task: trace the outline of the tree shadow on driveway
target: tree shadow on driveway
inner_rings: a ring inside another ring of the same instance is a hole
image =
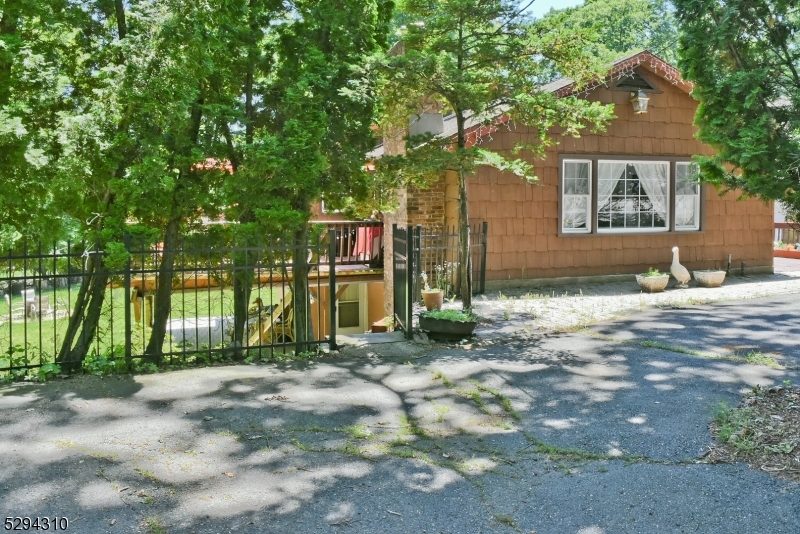
[[[791,371],[703,358],[572,334],[456,347],[433,346],[419,358],[405,364],[359,353],[304,364],[228,366],[117,378],[83,377],[40,385],[0,388],[0,483],[6,515],[67,515],[79,532],[157,531],[153,525],[163,525],[169,533],[234,530],[257,532],[311,531],[398,532],[512,532],[521,527],[539,532],[567,532],[520,504],[525,494],[554,509],[554,501],[564,497],[527,484],[532,470],[568,486],[563,478],[599,461],[615,473],[629,463],[659,463],[670,469],[684,469],[711,440],[706,427],[712,405],[720,401],[734,402],[742,390],[792,377]],[[612,528],[588,511],[576,526]],[[779,512],[785,504],[780,501],[754,515]],[[716,494],[685,506],[707,507]],[[733,521],[738,510],[724,510]],[[644,487],[657,481],[638,480]]]

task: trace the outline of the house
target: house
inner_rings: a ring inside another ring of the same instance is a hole
[[[574,138],[552,131],[556,144],[548,148],[544,159],[530,160],[540,181],[532,186],[512,174],[481,167],[468,182],[470,222],[488,221],[489,234],[485,276],[487,289],[532,286],[584,277],[638,273],[653,267],[668,271],[672,246],[679,246],[681,262],[690,269],[726,268],[729,259],[737,270],[743,266],[747,272],[772,272],[773,204],[755,199],[740,200],[735,192],[722,195],[713,186],[696,184],[689,178],[695,173],[692,156],[713,154],[712,149],[694,138],[693,118],[698,104],[691,96],[692,85],[673,67],[647,50],[614,61],[603,81],[582,90],[579,97],[614,105],[615,117],[604,132]],[[401,192],[399,209],[385,220],[387,236],[391,231],[391,224],[437,226],[457,224],[457,177],[448,171],[426,191],[410,188]],[[498,151],[510,151],[516,142],[531,137],[531,128],[499,116],[489,129],[474,120],[469,124],[467,141]],[[542,88],[564,97],[576,90],[570,79],[560,79]],[[650,99],[645,113],[635,113],[631,95],[642,92]],[[455,136],[455,116],[440,118],[442,136]],[[400,140],[387,140],[375,155],[401,150]],[[387,309],[391,309],[392,284],[390,269],[385,272]],[[391,239],[386,239],[386,258],[392,258]]]

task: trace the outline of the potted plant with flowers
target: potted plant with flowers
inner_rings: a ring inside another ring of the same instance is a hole
[[[454,264],[446,261],[443,265],[435,265],[432,282],[432,286],[429,282],[427,273],[423,271],[421,277],[423,285],[422,296],[425,306],[428,311],[441,309],[444,300],[444,296],[450,287],[452,276],[454,272]]]

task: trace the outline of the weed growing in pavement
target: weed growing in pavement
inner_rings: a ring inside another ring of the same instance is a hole
[[[476,386],[480,390],[490,394],[500,401],[503,410],[516,420],[520,420],[521,416],[514,409],[509,398],[494,389],[479,383],[477,380],[469,380],[469,382]]]
[[[753,351],[743,356],[735,354],[729,355],[710,353],[688,348],[669,344],[660,341],[652,340],[624,340],[611,337],[587,330],[582,333],[601,340],[662,350],[705,358],[709,359],[722,360],[755,365],[763,365],[775,368],[784,368],[774,357]]]
[[[437,414],[436,422],[440,423],[444,422],[445,417],[451,410],[450,406],[443,405],[436,403],[434,399],[426,396],[425,400],[429,401],[432,405]]]
[[[512,528],[517,529],[517,525],[513,518],[509,516],[501,514],[496,514],[492,516],[497,522],[503,524]]]
[[[139,467],[133,469],[146,479],[154,483],[160,483],[159,479],[150,471]]]
[[[449,388],[453,388],[454,384],[450,381],[447,378],[441,371],[434,372],[433,381],[441,379],[443,384],[444,385]]]
[[[345,427],[345,431],[351,436],[355,439],[367,439],[373,436],[366,424],[360,424],[358,425],[353,425]]]
[[[167,534],[167,530],[166,527],[160,519],[155,517],[148,517],[143,520],[143,525],[146,530],[149,534]]]
[[[767,355],[762,354],[761,352],[755,351],[751,351],[744,356],[745,361],[750,364],[757,365],[763,365],[774,368],[778,368],[782,367],[778,361],[774,357]]]

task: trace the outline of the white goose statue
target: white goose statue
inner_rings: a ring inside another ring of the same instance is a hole
[[[676,279],[678,283],[676,287],[681,289],[688,288],[688,283],[691,278],[689,271],[684,266],[679,263],[679,248],[676,246],[672,248],[673,256],[672,263],[670,269],[672,276]]]

